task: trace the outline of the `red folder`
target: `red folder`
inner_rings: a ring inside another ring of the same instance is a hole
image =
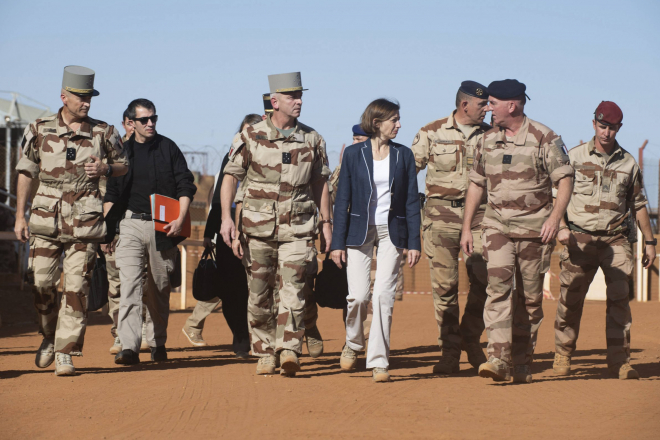
[[[178,200],[158,194],[152,194],[150,197],[152,218],[155,230],[166,233],[165,226],[178,218],[180,213],[180,204]],[[179,236],[187,237],[191,237],[191,226],[190,213],[188,212],[182,226],[182,229]]]

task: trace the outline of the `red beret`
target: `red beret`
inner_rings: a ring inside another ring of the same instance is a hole
[[[595,112],[595,117],[597,121],[609,125],[616,125],[620,124],[623,118],[623,114],[620,108],[616,103],[609,101],[602,101],[597,108]]]

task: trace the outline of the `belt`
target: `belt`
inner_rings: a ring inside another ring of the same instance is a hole
[[[464,206],[465,199],[453,200],[448,200],[433,198],[428,198],[426,202],[427,206],[450,206],[453,208],[460,208]]]
[[[127,218],[134,219],[138,219],[146,221],[152,221],[152,218],[151,214],[139,213],[131,213],[130,217]]]
[[[580,233],[589,234],[595,236],[612,236],[625,233],[623,229],[616,229],[612,231],[589,231],[582,228],[578,226],[573,223],[569,222],[568,226],[571,231],[580,232]]]

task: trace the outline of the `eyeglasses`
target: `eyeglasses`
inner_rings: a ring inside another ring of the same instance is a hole
[[[150,119],[155,125],[156,121],[157,123],[158,117],[157,115],[152,115],[152,116],[137,118],[133,118],[134,121],[137,121],[144,125],[146,125]]]

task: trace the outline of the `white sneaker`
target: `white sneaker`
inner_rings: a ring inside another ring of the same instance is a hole
[[[55,376],[70,376],[75,375],[75,368],[72,362],[72,357],[68,354],[61,353],[57,352],[56,355],[56,361]]]
[[[122,349],[122,345],[120,340],[119,337],[115,337],[113,346],[111,346],[110,351],[109,349],[110,354],[115,355],[119,353]]]
[[[48,340],[44,338],[41,345],[37,351],[35,361],[36,366],[40,368],[46,368],[51,365],[55,358],[54,345],[53,341]]]

